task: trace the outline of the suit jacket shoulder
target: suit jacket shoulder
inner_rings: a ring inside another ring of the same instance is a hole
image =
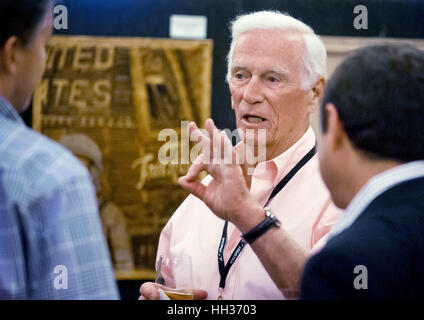
[[[374,200],[355,222],[347,229],[329,241],[325,247],[307,262],[302,279],[301,297],[305,299],[391,299],[424,298],[424,276],[422,270],[424,270],[424,179],[415,179],[396,186],[387,191]]]

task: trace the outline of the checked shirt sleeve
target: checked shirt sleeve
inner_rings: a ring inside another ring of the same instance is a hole
[[[58,183],[55,174],[51,174],[43,181],[43,185],[54,186],[41,193],[25,208],[25,212],[21,212],[23,229],[26,238],[28,266],[29,299],[118,299],[119,297],[109,255],[101,226],[94,190],[87,173],[81,169],[82,173],[77,174]]]

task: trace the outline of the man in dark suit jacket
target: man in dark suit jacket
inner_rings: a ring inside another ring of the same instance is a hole
[[[321,106],[322,133],[318,145],[321,173],[337,207],[346,209],[342,218],[332,229],[326,246],[309,260],[305,266],[301,283],[301,299],[405,299],[424,298],[424,56],[423,52],[409,45],[385,45],[362,48],[352,53],[337,69],[328,84]]]

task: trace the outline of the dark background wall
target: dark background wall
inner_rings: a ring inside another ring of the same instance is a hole
[[[58,3],[63,4],[68,8],[69,20],[69,30],[54,31],[58,34],[108,36],[158,37],[163,38],[169,37],[169,18],[171,14],[205,15],[208,19],[207,37],[214,40],[212,90],[212,116],[218,127],[234,129],[235,125],[234,116],[230,108],[230,95],[225,81],[226,65],[225,60],[230,41],[228,24],[237,15],[255,10],[274,9],[287,12],[309,24],[319,35],[346,36],[416,38],[424,38],[424,0],[365,0],[361,1],[341,0],[181,0],[63,0]],[[353,26],[354,15],[353,8],[359,4],[367,5],[368,13],[368,30],[356,30]],[[143,281],[118,281],[122,299],[137,299],[139,286]],[[23,115],[26,124],[31,125],[31,109]]]
[[[319,35],[348,36],[418,38],[424,38],[424,0],[366,0],[360,1],[342,0],[189,0],[62,0],[57,3],[67,5],[69,18],[69,30],[54,31],[58,34],[108,36],[158,37],[163,38],[169,37],[169,18],[171,14],[205,15],[208,19],[207,37],[214,40],[212,87],[212,118],[220,128],[235,129],[235,120],[230,108],[230,95],[225,81],[226,63],[226,55],[229,48],[230,38],[228,27],[230,21],[239,14],[256,10],[273,9],[287,12],[309,24]],[[354,17],[353,8],[359,4],[367,5],[368,13],[368,30],[356,30],[353,26]],[[31,123],[31,109],[23,116],[27,123]]]

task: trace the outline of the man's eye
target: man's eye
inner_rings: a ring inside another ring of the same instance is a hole
[[[278,78],[274,77],[269,77],[269,81],[273,83],[275,83],[279,81]]]
[[[234,76],[238,79],[243,79],[244,77],[244,75],[240,73],[238,73]]]

